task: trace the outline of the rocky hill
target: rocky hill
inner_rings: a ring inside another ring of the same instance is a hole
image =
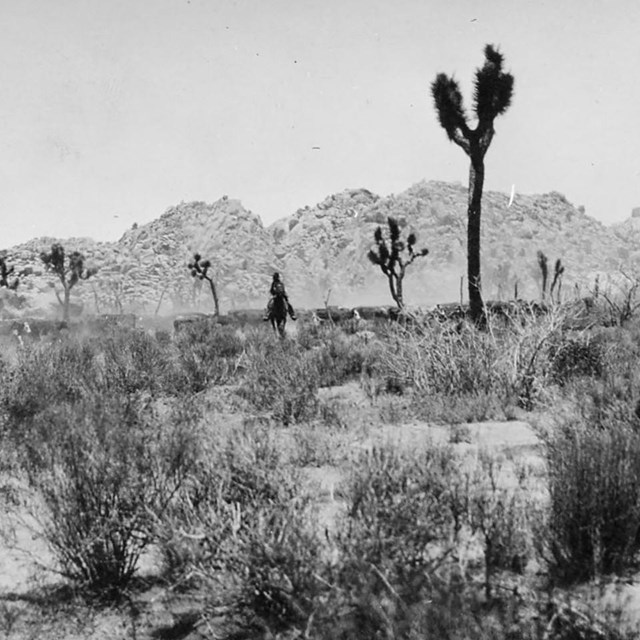
[[[243,208],[240,202],[224,197],[211,205],[203,202],[183,203],[167,210],[159,219],[127,231],[118,242],[109,243],[80,238],[58,240],[69,251],[79,249],[85,256],[87,266],[99,267],[98,275],[74,288],[74,302],[86,312],[110,313],[129,310],[144,313],[167,313],[189,309],[212,310],[210,293],[191,278],[185,266],[195,251],[212,260],[223,309],[264,305],[272,271],[281,270],[293,302],[299,306],[322,306],[325,300],[340,305],[391,303],[384,275],[367,260],[375,228],[393,215],[404,229],[418,233],[418,248],[428,247],[429,255],[414,262],[405,283],[405,296],[408,304],[427,305],[459,299],[461,278],[466,272],[466,186],[439,182],[422,182],[401,193],[382,198],[365,189],[345,190],[264,228],[259,217]],[[486,191],[483,200],[483,273],[485,298],[510,298],[517,280],[520,296],[539,297],[540,277],[535,252],[543,250],[551,263],[560,257],[566,269],[563,287],[564,295],[589,291],[597,274],[614,277],[622,268],[628,272],[640,265],[640,213],[616,227],[605,227],[555,192],[534,196],[516,194],[510,207],[507,194]],[[19,294],[24,298],[23,313],[49,314],[56,311],[55,279],[44,271],[39,254],[57,240],[50,238],[39,238],[7,250],[8,262],[23,274]]]

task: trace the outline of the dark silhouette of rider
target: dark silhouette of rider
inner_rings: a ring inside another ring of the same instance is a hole
[[[294,322],[297,318],[294,309],[290,303],[283,283],[278,272],[275,272],[272,281],[270,288],[271,299],[269,300],[264,318],[265,321],[269,320],[275,299],[279,294],[283,297],[287,305],[289,315]]]

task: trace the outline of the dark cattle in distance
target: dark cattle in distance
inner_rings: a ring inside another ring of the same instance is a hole
[[[461,305],[458,303],[445,303],[441,304],[437,304],[433,310],[428,314],[437,319],[444,320],[461,320],[467,317],[468,309],[468,305]]]
[[[176,316],[173,321],[173,327],[175,332],[177,332],[201,324],[208,324],[213,316],[202,313],[190,313],[192,314],[187,314]]]
[[[206,326],[223,325],[228,325],[233,324],[233,320],[227,316],[216,316],[213,314],[195,313],[178,316],[174,318],[173,323],[174,331],[177,332],[196,326],[202,325]]]
[[[235,324],[242,326],[246,325],[255,326],[263,325],[265,311],[264,309],[238,309],[227,312],[229,319]]]
[[[53,335],[58,335],[67,330],[68,326],[66,322],[58,320],[54,320],[31,318],[25,318],[11,321],[10,329],[9,333],[23,338],[27,337],[36,338]]]
[[[387,320],[391,319],[391,308],[383,306],[361,306],[353,309],[353,314],[356,319],[367,320]]]
[[[118,328],[135,329],[137,322],[137,315],[128,313],[126,314],[103,314],[85,319],[85,325],[92,330],[104,330],[112,328]]]
[[[322,322],[332,322],[337,324],[346,321],[353,319],[354,315],[352,309],[334,306],[330,306],[325,308],[320,308],[312,310],[313,316],[316,319]]]

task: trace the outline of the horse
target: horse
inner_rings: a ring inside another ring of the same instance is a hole
[[[270,321],[274,331],[278,333],[281,338],[285,338],[285,329],[287,320],[288,310],[287,302],[283,294],[278,294],[274,297],[269,314],[269,321]]]

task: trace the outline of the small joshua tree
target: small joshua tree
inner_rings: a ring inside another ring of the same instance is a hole
[[[512,75],[503,71],[503,55],[492,45],[487,45],[484,51],[485,61],[482,67],[476,70],[474,88],[474,117],[477,122],[476,128],[471,128],[458,82],[444,73],[439,73],[430,87],[440,124],[445,130],[449,139],[462,148],[470,159],[467,239],[467,269],[470,313],[475,322],[484,319],[484,308],[481,291],[480,241],[481,237],[481,208],[485,171],[485,156],[495,134],[494,121],[496,117],[506,112],[511,103],[513,93],[514,79]]]
[[[62,284],[64,295],[63,300],[60,296],[57,290],[55,290],[56,297],[63,309],[63,318],[65,322],[69,320],[70,312],[70,297],[71,289],[81,280],[86,280],[97,273],[97,268],[85,269],[84,264],[84,257],[80,252],[75,251],[65,257],[65,248],[57,242],[51,246],[50,252],[41,252],[40,257],[48,271],[52,271],[58,278]]]
[[[552,302],[554,289],[558,286],[558,294],[557,299],[560,303],[561,282],[565,269],[561,262],[561,259],[557,259],[554,268],[554,277],[550,288],[549,295]],[[542,274],[542,301],[544,302],[546,295],[548,280],[548,260],[546,256],[542,251],[538,251],[537,254],[538,263]]]
[[[538,264],[540,268],[542,276],[542,287],[541,294],[542,302],[544,302],[546,296],[546,292],[548,277],[548,261],[547,257],[540,249],[537,253]]]
[[[562,277],[566,268],[561,264],[561,259],[557,259],[555,264],[554,275],[550,290],[550,296],[552,300],[554,288],[558,285],[557,294],[557,299],[558,303],[560,302],[562,281]]]
[[[187,265],[192,276],[201,280],[207,280],[210,286],[211,291],[214,303],[215,315],[219,316],[219,302],[216,287],[212,277],[208,273],[212,263],[208,260],[202,260],[201,255],[195,252],[192,262]]]
[[[7,259],[5,255],[0,255],[0,287],[4,287],[10,290],[17,290],[19,283],[19,279],[15,278],[12,282],[9,282],[9,276],[13,275],[14,269],[13,265],[9,267],[7,264]]]
[[[407,237],[406,242],[401,239],[399,225],[394,218],[388,216],[389,241],[385,240],[380,226],[377,227],[374,233],[376,248],[369,251],[368,258],[374,265],[378,265],[387,278],[392,297],[400,309],[404,308],[403,293],[403,280],[408,266],[417,258],[428,254],[428,249],[415,250],[416,234],[410,233]],[[402,257],[406,250],[408,257]]]

